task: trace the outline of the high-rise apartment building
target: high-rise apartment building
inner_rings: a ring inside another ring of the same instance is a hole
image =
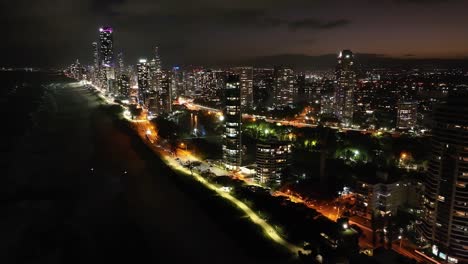
[[[137,65],[137,77],[138,91],[140,104],[147,106],[149,93],[150,93],[149,80],[149,66],[146,59],[140,59],[138,64]]]
[[[417,120],[417,109],[418,103],[416,102],[399,102],[397,105],[397,129],[401,129],[404,130],[408,129],[412,129],[416,126]]]
[[[338,57],[338,62],[335,73],[336,77],[335,100],[335,114],[342,122],[346,126],[351,125],[353,119],[354,109],[354,91],[356,84],[356,75],[354,69],[354,54],[349,50],[343,50]]]
[[[284,107],[293,104],[294,100],[295,79],[294,72],[291,68],[281,67],[275,67],[274,76],[275,80],[274,93],[274,107]]]
[[[436,107],[433,112],[432,147],[432,155],[429,165],[427,176],[424,183],[425,187],[423,199],[423,214],[420,225],[418,227],[423,239],[431,245],[433,254],[438,258],[449,263],[468,263],[468,98],[466,94],[449,97],[446,102]]]
[[[223,151],[223,160],[227,169],[234,170],[238,170],[241,165],[242,146],[241,141],[241,124],[242,120],[241,109],[241,103],[240,80],[238,75],[229,75],[226,80],[225,93],[225,105],[223,113],[224,115],[224,122],[223,145],[222,147]]]
[[[166,113],[170,113],[172,110],[172,84],[171,75],[169,71],[161,71],[161,76],[160,87],[158,91],[157,92],[157,110],[159,114]]]
[[[254,68],[253,73],[253,96],[256,106],[269,107],[273,105],[274,83],[274,70],[271,68]]]
[[[101,74],[101,78],[105,78],[105,80],[102,80],[102,83],[107,85],[107,87],[110,91],[111,86],[109,80],[115,79],[114,51],[113,44],[113,29],[110,27],[100,27],[99,30],[99,54]]]
[[[121,98],[128,100],[130,97],[130,80],[129,76],[125,74],[121,74],[119,77],[118,82],[118,93]]]
[[[99,68],[100,63],[99,62],[99,47],[97,42],[93,42],[92,44],[93,54],[93,66],[95,70],[98,70]]]
[[[114,65],[113,36],[113,29],[110,27],[102,27],[100,28],[99,29],[99,35],[100,49],[99,47],[100,54],[99,59],[100,57],[101,63],[100,61],[101,66],[108,67],[113,67]]]
[[[280,181],[287,171],[288,167],[290,166],[291,160],[292,146],[291,142],[280,141],[271,139],[265,142],[261,142],[257,143],[256,148],[256,175],[258,180],[262,183],[266,183],[274,181]]]
[[[93,69],[92,74],[93,72],[92,78],[94,83],[100,85],[98,86],[102,85],[99,83],[100,79],[100,73],[99,75],[100,70],[99,55],[99,47],[97,42],[93,42],[92,44],[93,60]]]
[[[240,80],[241,98],[241,105],[243,109],[247,109],[253,107],[253,67],[237,67],[233,69],[233,70],[236,75],[239,75]]]
[[[125,74],[126,72],[124,61],[124,56],[123,52],[119,52],[117,55],[117,61],[118,71],[116,71],[120,74]]]

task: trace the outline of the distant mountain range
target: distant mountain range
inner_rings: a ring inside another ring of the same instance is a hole
[[[355,60],[355,63],[366,68],[378,68],[382,67],[391,68],[427,68],[431,69],[438,68],[457,68],[468,69],[468,56],[458,59],[427,59],[415,58],[410,53],[403,58],[397,58],[385,56],[386,55],[358,53]],[[317,70],[335,68],[337,54],[330,54],[315,56],[296,54],[281,54],[283,55],[278,55],[255,57],[244,60],[233,61],[226,63],[233,66],[250,65],[257,67],[272,67],[276,65],[282,65],[292,67],[301,70]]]

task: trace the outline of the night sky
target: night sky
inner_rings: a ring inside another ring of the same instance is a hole
[[[221,63],[260,56],[284,54],[295,54],[318,55],[335,53],[339,50],[347,48],[359,53],[380,54],[394,57],[429,58],[453,58],[468,57],[468,2],[463,0],[290,0],[184,0],[36,0],[3,1],[0,5],[0,18],[3,28],[2,33],[0,66],[63,66],[78,58],[85,62],[91,62],[91,42],[96,41],[100,24],[113,26],[116,52],[122,50],[126,58],[126,63],[133,63],[140,57],[150,57],[154,45],[158,44],[164,65]]]

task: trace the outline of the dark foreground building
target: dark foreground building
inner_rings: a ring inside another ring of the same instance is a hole
[[[434,121],[432,135],[432,155],[425,183],[425,190],[423,198],[423,209],[424,213],[419,228],[423,240],[431,244],[433,255],[450,263],[468,263],[468,96],[459,94],[448,98],[446,102],[435,108],[433,115]]]

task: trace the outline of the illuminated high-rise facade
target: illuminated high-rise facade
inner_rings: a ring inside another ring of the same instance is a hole
[[[154,56],[155,61],[155,65],[156,69],[157,70],[161,71],[162,69],[162,64],[159,52],[159,48],[160,47],[156,46],[154,51],[155,53],[154,52],[155,58]]]
[[[418,103],[416,102],[399,102],[397,105],[397,129],[401,129],[404,130],[408,129],[412,129],[416,126],[417,120],[417,111]]]
[[[433,112],[432,147],[432,156],[430,160],[427,175],[424,179],[423,214],[418,228],[423,240],[427,241],[432,246],[432,252],[439,261],[443,260],[449,263],[468,263],[468,102],[468,96],[464,95],[450,96],[445,103],[438,106]]]
[[[353,117],[354,111],[354,91],[356,84],[356,75],[354,69],[354,54],[349,50],[343,50],[338,57],[338,62],[335,73],[336,77],[335,100],[335,114],[341,121],[346,127],[352,124]]]
[[[284,107],[293,104],[294,100],[295,79],[294,72],[291,68],[281,67],[275,67],[274,72],[275,83],[274,90],[274,107]]]
[[[140,104],[147,106],[149,94],[150,94],[149,79],[149,66],[146,59],[140,59],[138,64],[137,65],[137,77],[138,91]]]
[[[125,74],[121,74],[119,77],[118,82],[118,93],[121,98],[128,100],[130,97],[130,80],[129,76]]]
[[[177,98],[179,95],[183,94],[184,89],[183,74],[179,66],[176,66],[172,68],[171,77],[171,93],[173,98]]]
[[[240,81],[241,97],[241,105],[243,109],[253,108],[253,67],[237,67],[233,69],[235,74],[240,76],[239,77]]]
[[[92,74],[93,82],[96,84],[100,85],[99,82],[99,78],[100,76],[99,71],[100,73],[99,52],[99,47],[97,42],[93,42],[92,44],[93,58],[93,76]]]
[[[155,50],[154,57],[149,63],[150,71],[150,77],[151,89],[154,91],[158,92],[162,89],[163,75],[161,61],[159,53],[159,48],[155,46]]]
[[[285,142],[271,139],[265,142],[261,142],[257,143],[256,148],[256,175],[259,182],[264,183],[268,183],[272,181],[276,181],[279,182],[285,175],[290,165],[291,161],[292,146],[290,142]]]
[[[110,67],[114,66],[113,40],[113,29],[110,27],[101,27],[100,29],[99,27],[100,55],[101,65],[105,67]]]
[[[107,80],[111,79],[115,79],[114,59],[113,36],[113,29],[110,27],[100,27],[99,30],[99,51],[100,67],[105,73]]]
[[[99,69],[99,47],[97,42],[93,42],[92,44],[93,54],[93,66],[95,70]]]
[[[159,82],[160,87],[159,88],[155,93],[155,103],[154,108],[156,112],[154,113],[162,114],[166,114],[171,112],[172,110],[172,87],[171,72],[169,71],[160,71],[161,75],[160,84]]]
[[[223,151],[223,160],[227,169],[232,170],[239,170],[241,163],[242,146],[241,143],[241,103],[240,80],[238,75],[229,75],[226,80],[225,93],[225,105],[223,113],[224,115],[224,122],[223,145],[222,147]]]
[[[124,57],[123,52],[119,52],[117,55],[117,65],[118,71],[116,71],[120,74],[124,74],[126,73],[124,61]]]

